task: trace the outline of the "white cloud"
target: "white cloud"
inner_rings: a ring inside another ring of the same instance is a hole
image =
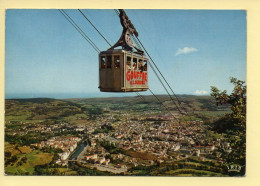
[[[208,91],[202,90],[196,90],[194,93],[198,95],[203,95],[208,94]]]
[[[191,47],[185,47],[182,49],[179,48],[175,55],[176,56],[182,54],[188,54],[189,53],[198,51],[198,49]]]

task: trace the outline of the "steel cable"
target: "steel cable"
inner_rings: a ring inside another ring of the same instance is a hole
[[[94,25],[87,17],[80,9],[78,9],[79,11],[84,17],[93,27],[102,37],[110,46],[112,46],[103,35],[102,33],[101,35],[101,33]]]
[[[95,44],[85,33],[72,19],[64,10],[59,9],[60,12],[72,25],[84,38],[99,54],[100,52],[99,48],[95,45]]]

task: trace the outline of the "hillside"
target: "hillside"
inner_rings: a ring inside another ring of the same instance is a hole
[[[77,114],[83,114],[85,113],[80,105],[64,100],[60,100],[45,98],[36,98],[32,99],[10,99],[6,100],[5,105],[5,120],[7,124],[11,121],[16,122],[14,121],[25,122],[33,121],[36,122],[40,122],[44,120],[60,120],[65,119],[70,116]]]
[[[164,109],[160,103],[152,96],[143,96],[144,99],[137,97],[127,97],[105,98],[65,99],[36,98],[32,99],[7,99],[5,105],[5,119],[7,126],[11,120],[13,124],[16,122],[36,122],[36,123],[48,120],[51,121],[72,121],[79,120],[77,121],[87,120],[89,117],[101,114],[106,110],[119,110],[124,111],[133,110],[137,112],[140,112],[152,110],[163,111]],[[178,99],[181,103],[180,109],[192,114],[199,115],[203,114],[204,116],[209,117],[224,113],[229,111],[229,106],[216,107],[213,99],[209,96],[179,95]],[[176,108],[177,101],[173,102],[168,96],[162,95],[157,96],[166,107],[173,112],[177,112],[177,106]]]
[[[77,138],[86,140],[90,143],[92,148],[87,148],[85,155],[99,154],[100,158],[109,158],[110,172],[116,169],[120,172],[125,169],[116,167],[120,164],[128,167],[127,175],[183,175],[187,174],[194,175],[219,175],[226,174],[224,166],[216,163],[217,153],[204,152],[204,157],[210,160],[214,168],[198,160],[199,164],[194,165],[193,159],[189,160],[190,164],[182,163],[183,158],[194,157],[197,146],[213,144],[221,148],[220,144],[215,143],[214,139],[223,137],[207,130],[206,124],[210,120],[216,119],[230,111],[229,107],[216,108],[213,98],[206,96],[196,96],[182,95],[178,97],[181,104],[181,110],[187,110],[190,116],[185,116],[179,113],[175,104],[166,95],[157,95],[164,106],[168,108],[173,115],[169,114],[161,104],[153,96],[133,97],[69,99],[52,99],[46,98],[24,99],[6,99],[5,106],[5,170],[8,175],[22,175],[26,174],[33,175],[62,175],[66,174],[81,175],[108,175],[112,173],[104,172],[102,163],[95,163],[85,160],[85,164],[78,163],[74,165],[62,160],[62,165],[56,160],[61,160],[59,153],[68,150],[69,139]],[[173,150],[176,144],[181,144],[184,149],[177,151]],[[69,166],[65,173],[63,164]],[[186,121],[193,121],[189,125]],[[51,144],[57,147],[50,146]]]

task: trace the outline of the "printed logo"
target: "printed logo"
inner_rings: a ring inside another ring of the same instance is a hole
[[[227,165],[228,171],[229,172],[240,172],[241,170],[241,166],[239,165],[229,165],[228,167]]]

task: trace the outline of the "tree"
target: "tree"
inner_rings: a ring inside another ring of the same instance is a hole
[[[231,78],[230,80],[234,85],[235,86],[231,94],[229,95],[228,95],[226,90],[225,90],[221,92],[216,87],[212,86],[211,89],[211,96],[212,96],[216,99],[216,103],[217,105],[230,104],[232,113],[226,115],[226,119],[230,119],[231,121],[234,125],[235,129],[240,131],[244,133],[246,129],[246,89],[245,82],[240,80],[238,80],[235,78]]]
[[[12,154],[10,153],[12,152],[6,151],[5,154],[5,158],[10,158]]]
[[[246,86],[244,81],[238,80],[235,78],[231,78],[229,82],[233,83],[235,87],[230,95],[228,95],[226,90],[222,91],[222,92],[212,85],[211,90],[211,94],[216,100],[216,105],[231,104],[231,113],[224,116],[214,123],[215,125],[212,129],[226,133],[229,137],[231,143],[232,151],[231,153],[223,153],[223,157],[227,160],[228,164],[237,164],[242,166],[242,171],[236,175],[245,175],[245,161],[246,155],[245,157],[246,149]]]

